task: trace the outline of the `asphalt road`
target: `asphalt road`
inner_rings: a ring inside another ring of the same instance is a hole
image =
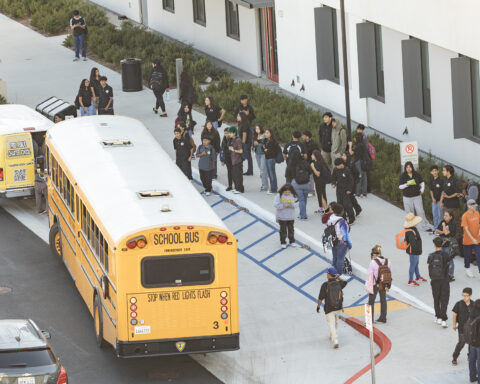
[[[61,261],[53,256],[47,244],[0,207],[0,318],[32,318],[43,329],[52,333],[51,343],[67,371],[70,384],[136,383],[186,383],[198,384],[222,383],[218,379],[187,355],[171,357],[132,359],[120,359],[116,357],[113,348],[99,349],[95,342],[92,319],[68,272]]]

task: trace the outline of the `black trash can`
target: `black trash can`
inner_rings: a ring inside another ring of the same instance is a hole
[[[141,60],[136,58],[131,58],[127,59],[121,60],[122,76],[122,90],[125,92],[132,92],[141,91],[143,87],[142,76],[141,64]]]

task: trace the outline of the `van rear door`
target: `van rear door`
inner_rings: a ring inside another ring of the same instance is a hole
[[[34,185],[35,166],[34,161],[34,154],[31,133],[19,133],[18,134],[5,135],[4,164],[4,175],[6,190],[11,189],[33,187]]]

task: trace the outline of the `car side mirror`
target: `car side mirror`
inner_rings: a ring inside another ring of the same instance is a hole
[[[51,337],[51,336],[50,332],[42,330],[43,331],[41,331],[44,336],[46,339],[50,339]]]

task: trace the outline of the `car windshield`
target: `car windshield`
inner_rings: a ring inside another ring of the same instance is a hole
[[[0,369],[5,368],[28,367],[36,367],[50,365],[55,364],[55,360],[53,355],[49,349],[34,349],[32,350],[26,350],[4,351],[0,352]]]

